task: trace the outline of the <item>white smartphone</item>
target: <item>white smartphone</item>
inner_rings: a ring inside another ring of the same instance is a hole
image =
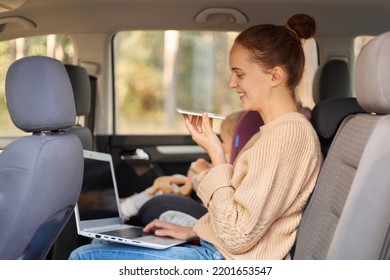
[[[196,116],[202,116],[202,112],[197,111],[187,110],[179,108],[177,108],[177,112],[181,114],[191,115]],[[210,112],[207,113],[209,118],[213,118],[223,120],[225,119],[225,116],[212,113],[208,113]]]

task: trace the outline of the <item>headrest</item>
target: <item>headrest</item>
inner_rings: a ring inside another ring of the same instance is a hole
[[[390,73],[390,32],[386,32],[374,38],[365,45],[360,52],[356,61],[355,80],[355,84],[356,96],[359,103],[366,111],[379,114],[390,114],[390,81],[389,77]]]
[[[68,75],[63,64],[59,61],[52,58],[41,56],[33,56],[20,59],[11,64],[7,72],[5,85],[7,105],[12,121],[17,127],[26,132],[32,132],[51,131],[70,127],[75,124],[76,116],[74,99],[72,89]]]
[[[334,98],[325,100],[319,103],[313,108],[311,118],[311,122],[316,131],[318,135],[325,139],[329,139],[333,138],[339,127],[341,123],[347,116],[359,113],[365,113],[364,109],[362,108],[354,97],[346,97],[342,98]]]
[[[318,68],[315,74],[313,82],[313,99],[316,104],[322,100],[334,98],[339,97],[347,97],[351,96],[351,81],[348,64],[346,61],[339,59],[333,59],[326,62]]]
[[[91,88],[90,79],[86,70],[86,69],[80,66],[65,64],[66,71],[67,71],[72,85],[74,96],[77,116],[88,115],[90,111],[91,101]]]

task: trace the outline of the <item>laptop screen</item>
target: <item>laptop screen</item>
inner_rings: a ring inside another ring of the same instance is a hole
[[[106,159],[99,158],[92,156],[84,156],[84,177],[80,197],[78,203],[79,216],[81,221],[86,220],[109,218],[117,218],[119,214],[115,191],[116,188],[114,180],[115,176],[111,167],[111,161]]]

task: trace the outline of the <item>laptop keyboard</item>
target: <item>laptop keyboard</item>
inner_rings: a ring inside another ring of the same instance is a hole
[[[102,234],[114,236],[119,237],[126,238],[130,239],[139,237],[145,235],[145,234],[142,229],[143,228],[134,227],[130,227],[132,228],[127,228],[115,230],[110,231],[102,232]]]

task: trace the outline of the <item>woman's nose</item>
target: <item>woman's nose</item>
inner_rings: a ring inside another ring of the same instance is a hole
[[[233,74],[230,78],[228,86],[230,87],[228,88],[233,88],[237,87],[237,84],[236,79],[235,81]]]

